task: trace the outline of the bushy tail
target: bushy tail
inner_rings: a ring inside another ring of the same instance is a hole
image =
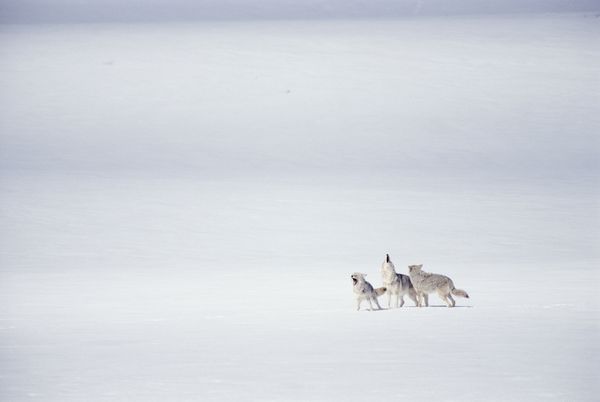
[[[453,288],[451,291],[452,294],[459,297],[469,298],[469,296],[466,291],[465,291],[461,289]]]
[[[387,288],[385,287],[382,287],[374,289],[376,296],[380,296],[384,294],[387,290]]]

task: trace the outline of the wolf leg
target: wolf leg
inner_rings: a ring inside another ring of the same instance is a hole
[[[405,303],[404,300],[404,295],[400,295],[402,296],[399,296],[400,300],[400,305],[398,306],[403,307],[404,303]]]
[[[391,288],[388,287],[387,295],[388,307],[389,308],[391,308]]]
[[[416,296],[417,300],[417,306],[419,307],[423,307],[424,303],[424,294],[422,292],[418,292]]]
[[[451,302],[451,305],[448,307],[454,307],[455,305],[455,301],[450,293],[447,295],[447,299]]]
[[[378,300],[376,296],[372,297],[372,298],[376,305],[379,311],[380,310],[382,309],[379,303],[378,304]]]
[[[450,303],[447,298],[447,296],[445,292],[439,289],[437,291],[438,296],[442,299],[442,301],[445,303],[450,307]]]
[[[397,293],[395,296],[395,302],[394,307],[397,308],[399,307],[399,303],[400,293]]]
[[[360,311],[361,301],[362,301],[361,298],[357,298],[357,311]]]
[[[409,297],[415,304],[415,306],[419,306],[419,304],[418,297],[416,293],[413,288],[413,290],[411,291],[409,291]]]
[[[449,292],[447,293],[442,290],[438,290],[437,292],[439,296],[448,306],[449,307],[454,307],[455,303],[454,299],[451,296]]]
[[[369,303],[370,307],[370,311],[373,311],[373,307],[372,300],[371,301],[372,297],[367,296],[367,299]]]
[[[423,291],[422,295],[424,302],[424,306],[427,307],[429,306],[428,301],[428,294],[424,292]]]

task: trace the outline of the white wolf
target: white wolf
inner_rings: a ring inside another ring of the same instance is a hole
[[[466,291],[455,288],[452,280],[446,276],[437,274],[429,273],[422,271],[422,264],[418,265],[409,265],[409,273],[411,281],[417,292],[417,296],[419,301],[419,306],[428,306],[428,294],[436,291],[441,299],[447,303],[448,307],[455,307],[455,301],[452,296],[453,295],[461,297],[470,298]]]
[[[360,310],[360,305],[363,300],[367,300],[369,303],[371,312],[373,310],[373,306],[372,302],[374,301],[377,307],[377,308],[381,310],[381,307],[378,302],[377,297],[382,295],[386,290],[386,288],[380,288],[374,289],[372,285],[368,282],[365,279],[366,274],[358,273],[353,273],[351,276],[353,283],[353,290],[357,297],[357,310]]]
[[[391,307],[391,298],[393,294],[395,297],[395,307],[402,307],[404,304],[404,295],[408,295],[414,302],[418,306],[417,296],[416,292],[412,284],[410,279],[407,275],[399,274],[395,271],[395,267],[390,259],[389,254],[386,254],[386,258],[381,267],[381,271],[383,278],[383,286],[387,289],[388,301],[388,307]]]

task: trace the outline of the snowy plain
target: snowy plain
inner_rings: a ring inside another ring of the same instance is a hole
[[[600,306],[597,299],[600,228],[597,137],[600,130],[600,21],[594,13],[431,17],[384,20],[268,21],[133,24],[0,25],[0,401],[323,401],[394,400],[429,401],[590,401],[598,399]],[[450,310],[432,295],[432,307],[356,312],[349,274],[360,270],[377,287],[381,282],[379,266],[388,252],[401,273],[412,263],[424,263],[424,269],[448,275],[472,297]]]

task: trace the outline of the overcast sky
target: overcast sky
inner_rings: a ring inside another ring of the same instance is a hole
[[[600,11],[599,0],[0,0],[0,23],[71,22],[150,21],[226,19],[282,19],[398,17],[417,15],[484,14],[546,12]]]

